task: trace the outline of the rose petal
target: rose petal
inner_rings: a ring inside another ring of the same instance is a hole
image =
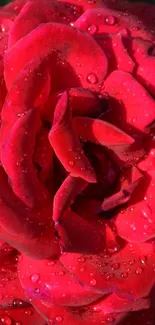
[[[88,160],[83,151],[79,140],[73,128],[72,124],[71,113],[69,105],[69,100],[67,92],[64,92],[57,105],[55,111],[53,125],[50,131],[49,136],[49,140],[58,158],[66,170],[71,173],[71,176],[80,177],[89,182],[96,182],[95,174]]]
[[[46,302],[50,302],[62,306],[74,306],[72,307],[87,305],[97,300],[101,295],[95,293],[90,289],[85,290],[84,286],[72,276],[59,261],[49,260],[35,261],[29,257],[23,256],[22,261],[18,265],[18,272],[22,287],[24,288],[28,297],[34,299],[42,299]]]
[[[73,124],[77,134],[81,138],[83,142],[91,142],[93,143],[102,145],[112,149],[117,152],[117,150],[125,151],[124,150],[125,147],[131,145],[134,141],[134,139],[113,125],[105,121],[84,117],[75,117],[77,118],[73,118]]]
[[[115,71],[105,80],[104,87],[103,91],[107,93],[111,97],[116,100],[121,102],[118,103],[123,113],[126,117],[126,122],[138,129],[142,130],[154,120],[155,114],[155,103],[153,99],[147,91],[134,79],[132,75],[122,71]]]
[[[93,287],[96,292],[102,292],[105,294],[112,292],[113,293],[125,293],[127,297],[135,297],[139,299],[148,295],[154,283],[154,277],[155,275],[153,266],[155,257],[152,244],[149,244],[145,244],[137,245],[133,244],[131,245],[127,244],[126,246],[116,253],[112,255],[111,254],[85,255],[74,254],[68,253],[61,256],[60,260],[66,268],[70,270],[70,272],[77,276],[79,280],[88,285]],[[79,263],[80,258],[82,257],[83,263]],[[83,272],[81,272],[81,268],[83,268]],[[150,280],[148,282],[148,275]],[[143,256],[143,259],[140,257]]]
[[[110,35],[109,37],[109,35],[100,40],[99,38],[98,42],[99,44],[104,50],[108,59],[109,63],[108,68],[109,66],[108,73],[110,73],[114,70],[121,70],[126,72],[133,73],[134,72],[135,64],[128,52],[125,46],[124,47],[123,38],[121,32],[121,30],[118,34]]]
[[[97,216],[95,220],[86,220],[81,217],[76,213],[68,209],[64,214],[60,216],[59,221],[56,225],[56,228],[59,236],[60,242],[63,247],[63,251],[75,252],[84,253],[91,253],[100,252],[105,249],[105,221],[99,223]],[[80,242],[79,240],[80,237]]]
[[[39,181],[35,168],[33,165],[32,158],[36,139],[36,135],[41,127],[41,123],[40,119],[39,114],[36,109],[31,109],[23,116],[18,119],[14,125],[2,147],[1,153],[1,157],[4,168],[9,176],[14,193],[28,206],[32,208],[36,207],[37,208],[46,204],[49,200],[49,194],[44,184]]]
[[[35,0],[29,0],[25,5],[15,21],[9,35],[9,48],[16,44],[17,40],[18,41],[37,27],[41,24],[44,23],[53,22],[64,23],[68,24],[77,18],[75,14],[73,15],[74,11],[72,7],[71,7],[66,4],[65,5],[56,1],[49,2],[48,0],[37,0],[37,4]]]
[[[83,87],[98,90],[99,85],[102,83],[107,71],[107,60],[104,53],[91,36],[84,34],[79,31],[68,26],[56,23],[50,23],[46,24],[43,24],[22,39],[9,51],[7,53],[5,57],[5,78],[8,88],[10,88],[17,75],[24,65],[37,56],[47,55],[54,51],[61,53],[61,59],[68,62],[68,71],[70,66],[78,78]],[[12,72],[11,67],[15,67]],[[96,60],[93,59],[95,54]],[[75,60],[78,56],[78,61]],[[81,49],[79,54],[79,48]]]
[[[51,171],[53,166],[54,152],[52,148],[48,139],[48,129],[44,128],[42,128],[38,134],[36,140],[35,152],[34,152],[33,156],[33,160],[41,170],[39,174],[40,179],[43,181],[47,180],[48,177],[50,172]]]
[[[124,175],[121,175],[122,178],[125,178],[121,180],[121,187],[120,191],[107,198],[105,198],[102,204],[102,209],[105,211],[112,209],[116,207],[129,201],[131,198],[135,190],[135,189],[143,176],[140,172],[136,167],[132,167],[131,169],[128,169],[124,171]]]
[[[67,325],[65,324],[72,325],[73,323],[76,325],[97,325],[101,323],[105,325],[109,325],[109,323],[112,325],[116,325],[120,323],[120,321],[124,318],[125,314],[124,313],[118,314],[114,314],[106,315],[105,316],[103,312],[98,313],[94,312],[91,308],[84,308],[84,310],[80,308],[73,309],[69,308],[64,308],[54,305],[50,303],[46,303],[46,304],[42,301],[37,301],[36,298],[33,302],[34,308],[43,316],[46,321],[50,321],[52,324],[57,325],[58,321],[63,325]]]
[[[152,33],[148,31],[143,23],[139,24],[138,21],[137,16],[135,16],[129,12],[128,11],[128,15],[123,15],[122,11],[113,10],[103,5],[102,4],[102,8],[99,8],[89,9],[81,15],[78,19],[74,24],[75,27],[83,31],[88,32],[89,32],[90,26],[92,26],[92,22],[93,22],[93,26],[97,27],[96,28],[95,34],[114,34],[118,33],[120,29],[127,28],[128,28],[132,37],[139,37],[143,39],[149,40],[153,40],[154,37]]]
[[[26,308],[8,309],[0,311],[0,318],[1,324],[11,324],[13,321],[16,325],[17,324],[28,325],[26,324],[33,325],[35,324],[40,325],[44,325],[45,323],[43,319],[32,307],[30,307]]]
[[[41,105],[41,103],[44,104],[46,100],[48,95],[48,91],[43,97],[43,89],[47,87],[49,82],[46,67],[46,61],[42,61],[36,58],[28,63],[20,73],[17,78],[12,88],[8,93],[2,112],[2,122],[0,134],[0,143],[2,144],[4,140],[19,117],[26,113],[29,109],[33,107],[37,107],[37,103]]]
[[[74,200],[78,194],[79,194],[86,188],[87,184],[87,182],[80,178],[75,178],[69,175],[64,181],[60,187],[59,188],[55,195],[53,203],[53,218],[54,222],[60,221],[59,220],[67,208],[74,202]]]

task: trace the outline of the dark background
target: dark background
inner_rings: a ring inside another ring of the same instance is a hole
[[[10,2],[10,0],[0,0],[0,6],[4,5],[4,4],[6,4]],[[149,3],[152,3],[155,4],[155,0],[145,0],[145,2],[149,2]],[[135,2],[135,0],[129,0]],[[37,0],[36,1],[37,1]],[[49,0],[50,1],[50,0]],[[137,0],[136,1],[137,1]],[[143,0],[144,1],[144,0]],[[66,2],[67,2],[67,1]]]

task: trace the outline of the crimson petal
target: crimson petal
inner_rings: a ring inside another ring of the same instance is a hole
[[[60,306],[71,306],[73,307],[87,305],[97,300],[102,295],[94,293],[91,289],[87,289],[78,281],[73,277],[71,273],[66,270],[64,266],[58,261],[50,260],[46,260],[36,261],[30,258],[23,255],[22,260],[18,265],[18,271],[21,284],[25,291],[28,297],[34,299],[42,299],[45,301],[53,303]]]
[[[54,198],[53,205],[53,218],[54,222],[58,222],[61,217],[65,211],[74,201],[74,200],[78,194],[80,194],[86,187],[88,183],[82,179],[80,178],[75,178],[69,175],[64,181],[56,193]]]
[[[73,118],[73,124],[76,131],[76,132],[83,142],[90,142],[108,147],[114,150],[123,150],[124,152],[124,148],[134,143],[134,139],[118,128],[111,124],[107,122],[102,120],[89,118],[85,117],[77,117]]]
[[[2,147],[1,153],[1,157],[3,165],[10,179],[12,188],[14,192],[26,205],[30,207],[37,208],[44,205],[48,203],[49,198],[49,194],[44,184],[39,181],[35,168],[33,165],[32,159],[36,138],[36,133],[40,130],[41,126],[41,122],[38,111],[35,109],[31,109],[23,116],[18,119],[14,125]]]
[[[97,91],[99,87],[106,75],[107,71],[107,59],[102,49],[97,44],[92,37],[68,26],[57,23],[46,23],[48,24],[43,24],[30,33],[22,39],[13,47],[7,53],[5,57],[5,78],[8,89],[12,84],[19,72],[25,65],[27,63],[36,57],[40,57],[44,55],[48,55],[53,52],[53,50],[60,53],[60,56],[63,61],[67,61],[74,72],[78,77],[80,82],[83,87],[93,89]],[[12,72],[11,67],[15,67]],[[96,60],[93,59],[95,55]],[[81,49],[79,53],[79,48]]]
[[[69,100],[67,92],[64,92],[59,101],[56,107],[55,112],[53,124],[49,134],[49,140],[57,156],[64,167],[67,171],[71,173],[71,176],[80,177],[89,182],[96,182],[95,174],[88,160],[83,151],[78,137],[76,134],[72,125],[71,113],[69,104]]]
[[[104,84],[103,92],[106,92],[111,97],[117,101],[119,105],[123,110],[126,117],[126,122],[138,129],[142,130],[154,120],[155,114],[155,104],[154,100],[141,84],[136,81],[133,76],[128,73],[121,71],[113,71],[110,75],[106,80]]]
[[[121,293],[126,294],[126,297],[129,298],[133,297],[139,299],[148,295],[150,291],[154,284],[155,274],[154,269],[154,265],[155,257],[154,252],[153,245],[149,243],[144,244],[138,244],[140,245],[132,244],[133,245],[128,244],[123,248],[119,251],[111,255],[109,252],[104,254],[92,255],[83,255],[72,253],[74,254],[68,253],[61,256],[60,260],[66,268],[70,270],[78,279],[88,286],[92,286],[96,292],[103,292],[104,295],[111,292],[120,294]],[[80,259],[82,259],[83,263],[79,263]],[[83,272],[81,272],[81,268],[83,268]],[[147,279],[148,275],[150,280]]]

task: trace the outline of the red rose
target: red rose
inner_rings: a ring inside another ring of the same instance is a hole
[[[0,324],[9,325],[43,325],[47,324],[78,325],[122,325],[153,324],[155,315],[154,303],[155,289],[155,140],[155,15],[154,6],[142,3],[129,3],[124,1],[94,0],[16,0],[0,9],[0,103],[1,116],[0,137],[0,311]]]

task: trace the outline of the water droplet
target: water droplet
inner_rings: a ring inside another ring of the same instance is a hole
[[[1,321],[4,325],[12,325],[12,321],[10,317],[8,316],[4,316],[0,319]]]
[[[113,265],[111,266],[113,270],[116,270],[120,268],[120,264],[116,263],[113,263],[115,264],[111,264]]]
[[[98,81],[98,80],[97,76],[93,73],[89,74],[87,78],[88,82],[92,84],[96,84]]]
[[[141,256],[140,258],[140,262],[144,265],[145,265],[147,260],[146,256]]]
[[[110,324],[111,323],[115,321],[114,317],[110,316],[108,316],[107,320]]]
[[[68,162],[71,167],[72,167],[76,164],[75,163],[74,161],[70,161]]]
[[[18,321],[14,324],[17,325],[22,325],[22,323]]]
[[[135,264],[135,260],[133,259],[129,261],[130,266],[131,265]]]
[[[115,274],[111,273],[107,275],[106,278],[109,279],[113,278],[115,276],[113,275]]]
[[[114,16],[110,15],[106,17],[105,21],[107,25],[115,25],[116,21],[116,18]]]
[[[81,258],[78,258],[78,262],[83,263],[87,260],[83,257],[79,257]]]
[[[123,272],[121,275],[122,278],[127,278],[128,277],[128,273],[127,272]]]
[[[135,272],[137,275],[141,275],[143,273],[143,269],[140,267],[138,267]]]
[[[40,276],[37,272],[36,274],[31,275],[31,277],[30,277],[32,282],[35,283],[39,280]]]
[[[80,272],[84,272],[85,269],[84,268],[80,268]]]
[[[88,28],[88,33],[92,35],[94,35],[97,31],[97,26],[92,24],[93,25],[89,25]]]
[[[62,316],[56,316],[55,320],[59,323],[60,322],[64,319],[63,318]]]
[[[66,272],[62,271],[57,274],[60,276],[64,276],[66,274],[64,273]]]
[[[94,279],[93,278],[90,282],[91,287],[92,286],[96,286],[97,281]]]
[[[37,288],[33,291],[38,294],[40,293],[40,290],[41,289]]]
[[[32,310],[25,310],[25,315],[29,316],[32,315]]]

